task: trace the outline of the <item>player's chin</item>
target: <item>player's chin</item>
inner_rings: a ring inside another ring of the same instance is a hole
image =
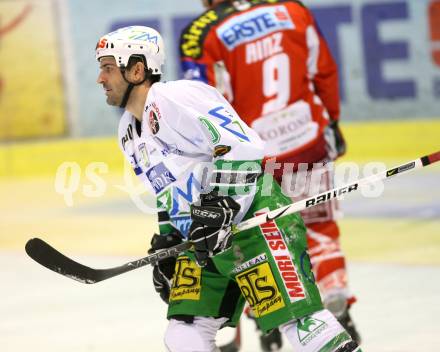
[[[119,106],[120,104],[120,102],[115,99],[115,98],[111,96],[107,96],[107,97],[106,101],[108,105],[113,106]]]

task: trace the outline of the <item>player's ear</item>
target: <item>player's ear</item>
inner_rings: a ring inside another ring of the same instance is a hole
[[[145,66],[143,62],[139,61],[134,65],[133,70],[134,78],[135,82],[139,82],[143,80],[144,80],[145,68]]]
[[[130,67],[127,71],[129,80],[135,83],[141,82],[145,77],[144,78],[145,67],[144,63],[140,61],[138,61]]]

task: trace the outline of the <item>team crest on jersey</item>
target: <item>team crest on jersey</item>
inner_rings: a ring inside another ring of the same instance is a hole
[[[226,154],[231,151],[231,146],[223,145],[217,145],[214,149],[214,151],[213,156],[216,157],[222,156]]]
[[[158,116],[155,111],[151,110],[149,114],[149,125],[150,129],[153,134],[157,134],[159,131],[159,121]]]

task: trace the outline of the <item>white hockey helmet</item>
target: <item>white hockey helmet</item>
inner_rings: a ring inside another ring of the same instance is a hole
[[[96,47],[96,60],[106,56],[111,56],[115,58],[117,66],[123,69],[127,67],[129,59],[132,55],[143,56],[146,61],[147,68],[152,70],[152,74],[162,74],[161,66],[165,63],[165,54],[163,40],[159,32],[152,28],[144,26],[131,26],[121,28],[113,32],[107,34],[100,38]]]

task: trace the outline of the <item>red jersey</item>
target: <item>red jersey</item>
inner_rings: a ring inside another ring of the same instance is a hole
[[[310,162],[321,160],[327,156],[326,145],[323,132],[330,120],[339,120],[339,97],[337,67],[326,42],[320,32],[310,11],[298,1],[288,0],[253,0],[236,9],[228,0],[205,12],[186,27],[181,36],[180,45],[181,59],[185,78],[201,80],[216,87],[226,96],[240,116],[247,124],[256,130],[267,143],[267,157],[276,156],[279,161]]]

